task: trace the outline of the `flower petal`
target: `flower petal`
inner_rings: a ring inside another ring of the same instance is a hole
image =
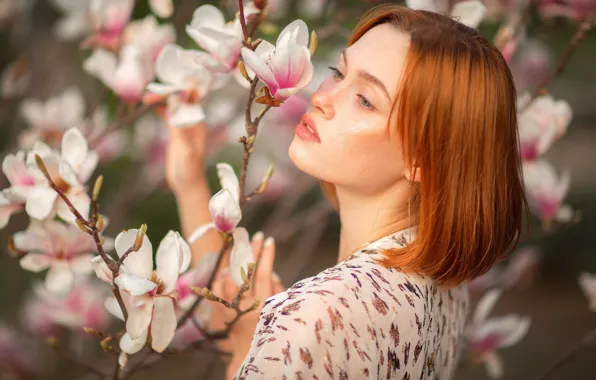
[[[87,274],[91,273],[94,269],[91,261],[94,257],[94,254],[90,253],[81,254],[77,257],[73,258],[70,263],[71,269],[74,273],[79,274]]]
[[[153,322],[151,325],[152,347],[156,352],[162,352],[165,350],[172,340],[176,331],[177,323],[173,300],[168,297],[156,297],[154,301],[155,303],[153,318]]]
[[[165,295],[171,293],[175,288],[180,268],[180,264],[182,257],[182,251],[180,243],[181,237],[175,232],[170,230],[160,243],[157,249],[156,256],[156,272],[158,277],[164,286],[163,290],[159,293]]]
[[[232,194],[230,190],[226,188],[221,190],[212,197],[209,202],[209,209],[214,223],[217,229],[223,232],[231,232],[239,223],[242,217],[241,209],[236,199]]]
[[[104,305],[108,312],[116,317],[121,320],[124,321],[124,316],[119,304],[115,297],[109,297],[104,301]]]
[[[495,379],[501,378],[503,374],[503,366],[502,362],[500,358],[496,352],[490,352],[483,355],[482,360],[484,362],[487,373],[490,378]]]
[[[213,223],[210,223],[203,225],[194,230],[189,237],[188,240],[189,243],[192,244],[200,239],[204,234],[210,230],[210,229],[215,228],[215,224]]]
[[[144,277],[141,277],[131,273],[121,273],[117,278],[116,276],[115,282],[120,288],[127,291],[133,296],[138,296],[143,295],[156,289],[158,285]]]
[[[52,263],[52,259],[48,256],[44,254],[36,253],[29,253],[22,258],[21,258],[19,262],[21,267],[26,270],[37,273],[38,272],[48,269]]]
[[[259,56],[254,52],[247,48],[241,48],[241,54],[246,66],[250,68],[267,86],[273,92],[277,90],[278,86],[277,82],[271,70],[263,58]]]
[[[113,275],[111,271],[101,256],[98,255],[91,259],[91,265],[94,270],[97,277],[103,281],[111,284],[113,279]]]
[[[70,201],[76,210],[85,218],[87,218],[89,214],[91,202],[90,198],[83,188],[77,189],[72,189],[67,195]],[[57,206],[56,208],[58,216],[65,221],[69,223],[75,223],[76,218],[74,214],[63,200],[60,197],[57,201]]]
[[[153,260],[152,245],[146,234],[143,238],[143,242],[139,251],[130,253],[123,263],[127,270],[138,276],[146,278],[150,278],[153,270]],[[134,245],[138,231],[138,229],[132,229],[120,233],[116,238],[115,243],[115,248],[119,257],[122,257],[127,250]]]
[[[74,281],[74,276],[71,270],[69,265],[66,261],[62,260],[55,260],[50,267],[45,279],[45,284],[47,289],[54,293],[61,294],[67,293],[72,289],[72,285]]]
[[[247,275],[248,273],[248,264],[255,262],[247,230],[244,228],[236,228],[233,233],[234,242],[230,259],[230,272],[232,279],[237,286],[242,286],[243,282],[241,274],[241,267]]]
[[[473,322],[476,324],[480,324],[487,319],[488,316],[501,295],[501,289],[495,289],[486,293],[478,303],[475,310],[473,318]]]
[[[117,60],[114,54],[102,49],[98,49],[93,52],[91,56],[86,59],[83,64],[84,70],[97,77],[108,87],[112,88],[114,75],[117,67]]]
[[[126,330],[132,339],[136,339],[146,333],[151,323],[154,305],[153,300],[150,302],[144,302],[139,305],[127,305],[128,318],[126,324]],[[131,302],[132,303],[136,302],[135,297],[132,297]]]
[[[176,107],[174,111],[169,115],[168,120],[171,125],[177,127],[189,127],[193,126],[197,124],[205,119],[205,114],[201,105],[200,104],[188,103],[180,102]]]
[[[406,6],[409,8],[416,10],[425,10],[433,12],[437,11],[435,3],[431,0],[406,0]]]
[[[309,36],[308,28],[306,24],[303,20],[298,19],[287,25],[280,33],[276,43],[276,47],[278,48],[285,45],[289,43],[294,43],[303,46],[308,46]]]
[[[238,202],[240,198],[240,190],[238,177],[236,175],[232,166],[226,163],[218,163],[216,166],[218,175],[222,189],[228,189]]]
[[[52,189],[48,187],[36,187],[31,189],[27,197],[26,207],[26,211],[29,216],[36,219],[41,220],[46,218],[50,215],[57,197],[57,193]]]
[[[484,18],[486,13],[487,9],[480,1],[474,0],[466,0],[458,3],[454,5],[451,11],[451,17],[455,18],[459,22],[472,28],[476,28]]]
[[[169,18],[173,13],[173,4],[172,0],[149,0],[149,5],[152,12],[156,15],[161,18]]]
[[[140,351],[145,345],[147,341],[148,331],[149,330],[145,330],[137,339],[132,339],[128,333],[125,333],[120,340],[119,345],[122,351],[128,354],[134,354]]]

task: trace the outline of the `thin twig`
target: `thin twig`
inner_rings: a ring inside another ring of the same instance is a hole
[[[243,0],[239,0],[238,3],[239,3],[240,21],[242,30],[244,37],[245,42],[249,44],[249,39],[250,37],[247,29],[244,11],[244,7]]]

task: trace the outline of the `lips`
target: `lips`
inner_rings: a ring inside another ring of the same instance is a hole
[[[300,123],[296,128],[296,135],[300,138],[304,140],[309,141],[320,143],[321,142],[314,122],[309,116],[308,114],[304,114],[302,118]]]

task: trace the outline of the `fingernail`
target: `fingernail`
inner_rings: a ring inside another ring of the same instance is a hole
[[[265,240],[264,245],[266,247],[270,247],[274,242],[274,238],[270,236],[271,237],[269,237]]]
[[[262,240],[264,237],[264,235],[262,231],[259,231],[253,235],[253,241]]]

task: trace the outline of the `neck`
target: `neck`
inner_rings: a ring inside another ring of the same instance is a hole
[[[408,181],[404,179],[391,187],[375,194],[365,194],[336,186],[336,192],[340,207],[339,213],[341,224],[340,242],[338,263],[349,256],[356,250],[367,244],[390,234],[411,227],[408,212]]]

